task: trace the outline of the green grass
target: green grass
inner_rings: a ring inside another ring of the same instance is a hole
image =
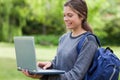
[[[16,65],[15,56],[15,52],[14,45],[12,44],[0,43],[0,72],[1,70],[0,75],[0,80],[34,80],[34,79],[27,77],[20,72],[16,70]],[[49,61],[53,59],[55,55],[57,47],[52,47],[54,46],[48,47],[44,47],[36,45],[36,50],[37,60],[44,61]],[[120,51],[120,45],[119,47],[113,46],[111,46],[111,47],[118,57],[120,58],[120,53],[119,49]],[[120,78],[118,79],[120,80]]]
[[[0,80],[34,80],[34,79],[27,77],[21,73],[22,72],[17,71],[15,57],[15,52],[14,45],[12,44],[0,43],[0,71],[1,69],[0,76]],[[56,51],[56,48],[58,47],[49,46],[51,47],[44,47],[36,45],[36,52],[37,60],[44,61],[49,61],[53,59],[55,55]]]
[[[27,77],[20,72],[16,70],[16,64],[14,59],[6,58],[0,58],[0,71],[1,69],[0,76],[0,80],[34,80],[30,78],[28,77]]]
[[[47,47],[37,45],[35,46],[36,48],[36,55],[38,60],[47,61],[49,61],[53,59],[55,55],[57,47],[51,46],[45,46]],[[13,44],[0,43],[0,57],[5,58],[10,58],[15,59],[16,58],[15,55],[15,49]]]

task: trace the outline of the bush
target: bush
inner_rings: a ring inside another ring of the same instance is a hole
[[[119,31],[120,27],[120,21],[119,23],[120,19],[116,19],[118,18],[111,20],[110,22],[106,23],[104,30],[105,33],[106,31],[107,35],[105,38],[110,44],[120,45],[119,43],[120,39],[120,29]]]
[[[48,45],[58,45],[59,37],[60,36],[50,35],[36,35],[34,36],[35,38],[35,43],[37,44],[50,46]]]

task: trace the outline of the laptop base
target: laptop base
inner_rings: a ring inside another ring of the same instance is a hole
[[[51,70],[48,69],[46,70],[39,70],[36,72],[29,71],[29,72],[32,76],[34,74],[43,75],[53,75],[64,74],[66,72],[62,70],[49,69]]]

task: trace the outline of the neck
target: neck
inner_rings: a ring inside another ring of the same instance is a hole
[[[75,37],[84,33],[87,32],[87,31],[81,28],[77,29],[73,29],[72,32],[72,36]]]

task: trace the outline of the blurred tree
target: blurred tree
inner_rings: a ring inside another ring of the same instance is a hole
[[[10,9],[8,9],[7,6],[9,6],[9,8],[12,7],[8,4],[9,2],[8,3],[2,0],[0,2],[0,8],[1,6],[0,11],[0,26],[1,24],[0,28],[1,27],[0,31],[1,29],[0,33],[1,32],[0,36],[1,34],[1,38],[0,39],[3,40],[7,38],[5,37],[9,35],[7,34],[9,21],[8,20],[9,15],[8,14],[10,13]],[[3,30],[4,30],[4,31],[3,32]]]
[[[120,29],[119,31],[120,27],[120,18],[115,18],[117,19],[113,19],[107,23],[106,24],[105,26],[107,27],[103,29],[107,34],[107,37],[105,37],[107,41],[103,43],[109,43],[117,45],[120,45],[120,44],[118,44],[120,40]]]
[[[120,21],[119,17],[120,19],[120,12],[119,14],[120,10],[120,8],[119,4],[120,6],[120,1],[118,0],[95,0],[93,3],[92,0],[88,0],[90,1],[87,1],[89,9],[89,17],[88,21],[89,21],[93,28],[95,33],[101,38],[99,39],[103,39],[102,42],[104,44],[108,43],[107,44],[110,42],[104,42],[109,40],[106,39],[110,39],[110,36],[114,38],[111,38],[111,41],[115,43],[116,42],[117,44],[118,40],[116,41],[112,39],[115,39],[115,37],[119,39],[119,36],[118,36],[120,33],[120,31],[118,30],[120,27],[120,25],[117,23]]]
[[[120,10],[120,1],[116,1],[118,0],[114,1],[111,1],[111,5],[110,3],[111,7],[110,5],[109,10],[106,10],[105,17],[106,15],[106,18],[102,20],[106,23],[105,24],[103,29],[104,33],[105,31],[107,36],[105,37],[104,38],[108,41],[105,43],[110,43],[116,45],[120,45],[120,44],[118,44],[120,40],[120,29],[119,31],[120,27],[120,12],[119,14]]]
[[[66,0],[27,0],[0,0],[0,41],[7,41],[11,42],[13,38],[13,36],[18,35],[28,35],[35,34],[51,34],[60,35],[66,31],[64,25],[65,27],[63,20],[63,5]],[[117,18],[120,18],[120,1],[118,0],[88,0],[85,2],[87,2],[89,10],[88,21],[93,28],[96,34],[102,39],[107,37],[109,33],[108,32],[106,26],[113,26],[117,24],[115,20],[120,20]],[[114,30],[115,34],[118,34],[119,34],[120,31],[117,31],[118,32],[116,33],[116,29],[115,32]],[[113,25],[112,21],[113,22],[116,23]],[[109,30],[113,27],[108,27],[110,28]]]
[[[23,28],[24,33],[27,29],[28,30],[27,32],[27,34],[31,34],[29,33],[28,32],[32,32],[30,31],[29,30],[34,29],[33,33],[34,32],[37,32],[38,35],[40,33],[41,34],[61,34],[64,30],[65,32],[65,30],[63,22],[63,17],[62,10],[63,12],[62,8],[63,10],[63,4],[65,0],[55,0],[57,1],[53,0],[43,0],[45,1],[39,0],[34,0],[31,5],[31,1],[30,0],[26,0],[26,1],[29,5],[31,10],[31,15],[29,15],[28,19],[28,23],[32,22],[31,25],[33,26],[28,25],[30,26],[25,25],[27,26]],[[39,32],[37,31],[36,30],[39,30]],[[34,23],[34,27],[33,25]],[[38,29],[37,28],[38,26]]]
[[[25,18],[27,15],[29,10],[27,10],[27,7],[24,1],[24,0],[17,1],[15,0],[1,0],[0,3],[0,8],[1,6],[0,13],[1,18],[0,21],[1,29],[0,33],[1,32],[0,34],[1,40],[11,42],[13,40],[13,36],[18,35],[22,35],[22,28],[25,24],[26,23],[25,20],[26,22]]]

